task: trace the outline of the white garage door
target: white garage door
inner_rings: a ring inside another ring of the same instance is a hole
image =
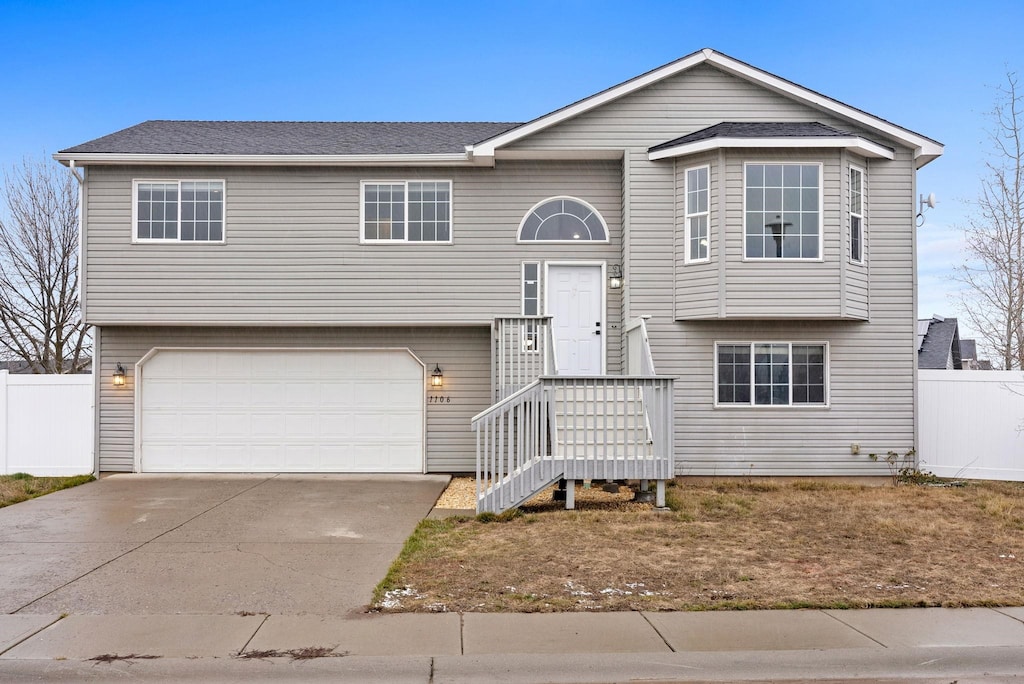
[[[424,397],[424,368],[407,350],[158,350],[141,365],[139,426],[141,471],[150,472],[423,472]]]

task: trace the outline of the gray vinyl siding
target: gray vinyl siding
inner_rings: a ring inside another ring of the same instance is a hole
[[[676,319],[683,320],[722,318],[782,319],[867,319],[866,278],[847,277],[849,254],[846,165],[835,150],[770,151],[738,149],[723,151],[717,157],[697,156],[676,159],[677,178]],[[801,261],[745,260],[744,228],[745,164],[749,162],[818,163],[822,165],[822,199],[821,222],[823,259]],[[711,162],[711,264],[685,264],[683,243],[685,214],[682,180],[686,169]],[[856,266],[857,276],[865,271],[864,267]]]
[[[475,439],[470,427],[470,418],[490,405],[490,328],[481,326],[457,327],[288,328],[278,327],[105,327],[97,329],[101,352],[97,369],[100,379],[98,442],[100,471],[132,472],[134,465],[134,431],[135,363],[154,347],[384,347],[409,348],[427,367],[428,373],[437,363],[443,368],[445,383],[442,395],[451,397],[451,403],[426,405],[426,449],[427,469],[431,472],[472,472],[475,468]],[[128,369],[128,382],[124,388],[114,388],[110,379],[118,361]]]
[[[704,65],[516,143],[518,149],[574,149],[600,147],[624,150],[624,254],[628,276],[624,307],[630,319],[646,314],[656,371],[676,378],[676,473],[683,475],[885,475],[887,466],[871,461],[867,454],[914,447],[914,341],[913,162],[911,150],[896,147],[896,161],[848,159],[868,169],[868,280],[865,267],[841,268],[847,262],[848,220],[840,178],[844,155],[833,150],[771,152],[728,150],[710,158],[714,178],[717,165],[727,164],[726,181],[738,192],[711,197],[711,209],[730,217],[727,221],[712,220],[712,269],[683,267],[676,187],[678,169],[692,165],[690,160],[650,162],[646,151],[650,146],[722,121],[817,121],[857,132],[858,128]],[[804,264],[799,288],[788,283],[794,276],[790,265],[742,262],[742,163],[759,157],[763,159],[807,159],[824,163],[825,262]],[[821,342],[829,344],[829,407],[715,407],[715,342]],[[860,444],[860,455],[851,455],[851,443]],[[892,146],[891,142],[869,134],[868,138]],[[761,294],[767,292],[771,305],[767,308]],[[691,314],[705,320],[681,320]]]
[[[723,213],[719,210],[718,192],[722,179],[718,154],[702,154],[675,160],[675,275],[674,279],[675,297],[675,319],[701,319],[718,317],[720,304],[719,267],[721,243],[716,229]],[[707,165],[709,168],[709,209],[708,262],[686,264],[687,244],[686,219],[686,174],[689,169]]]
[[[850,131],[858,131],[853,125],[706,64],[702,64],[532,135],[510,146],[513,150],[570,149],[622,149],[628,147],[650,147],[725,121],[734,122],[751,121],[796,122],[815,121]]]
[[[472,470],[471,416],[489,404],[489,323],[496,315],[519,315],[522,261],[599,260],[624,264],[625,288],[608,292],[608,328],[646,314],[656,372],[676,378],[676,473],[687,475],[885,475],[886,464],[870,462],[868,453],[904,452],[914,445],[915,340],[914,163],[911,151],[838,119],[704,64],[515,143],[512,150],[620,150],[621,162],[499,162],[495,169],[91,169],[87,186],[89,283],[86,290],[90,322],[101,323],[99,372],[108,379],[117,360],[129,367],[152,346],[409,346],[426,364],[441,363],[451,393],[465,393],[456,410],[428,405],[428,464],[435,470]],[[649,162],[648,147],[723,121],[820,121],[896,148],[896,159],[863,163],[837,151],[773,152],[732,150],[711,154],[711,263],[706,266],[683,265],[678,175],[689,160]],[[756,158],[822,161],[825,166],[825,260],[821,263],[751,263],[742,261],[742,163]],[[829,407],[714,407],[716,342],[823,342],[829,344]],[[131,178],[225,178],[227,182],[227,245],[130,245]],[[391,178],[453,179],[454,245],[364,246],[358,244],[359,180]],[[561,194],[579,197],[599,208],[613,236],[609,244],[517,245],[514,234],[525,212],[543,198]],[[128,389],[116,391],[105,382],[100,391],[100,457],[102,470],[131,470],[133,450],[131,380]],[[850,160],[867,169],[867,267],[849,264],[845,169]],[[621,335],[608,334],[608,372],[619,373]],[[853,442],[860,444],[860,456],[849,453]]]
[[[732,320],[671,322],[656,309],[645,311],[655,317],[648,323],[655,364],[660,373],[676,376],[676,472],[683,475],[886,475],[885,464],[873,463],[867,455],[894,450],[903,453],[915,445],[914,422],[914,259],[913,162],[909,150],[900,150],[894,162],[873,162],[871,216],[873,221],[870,289],[871,317],[868,321],[756,321]],[[715,342],[828,342],[830,406],[826,407],[714,407]],[[851,443],[859,443],[861,455],[850,454]],[[654,298],[648,298],[647,306],[654,307]],[[634,218],[632,232],[640,231]]]
[[[719,189],[726,196],[726,289],[725,298],[726,316],[732,318],[840,318],[841,306],[842,222],[839,154],[835,151],[808,151],[794,152],[735,150],[726,155],[727,168],[724,188]],[[778,161],[786,163],[822,163],[822,209],[819,215],[821,224],[823,260],[784,261],[771,259],[745,260],[744,171],[746,162]]]
[[[621,259],[621,164],[616,161],[581,162],[499,162],[497,168],[431,169],[112,167],[91,167],[87,184],[86,307],[91,325],[305,325],[488,324],[495,316],[520,314],[520,263],[525,260],[599,260],[617,264]],[[226,244],[131,244],[132,179],[225,179]],[[359,244],[360,180],[415,179],[451,179],[453,184],[453,244]],[[517,230],[525,214],[539,201],[558,194],[578,197],[598,208],[609,226],[610,243],[516,244]]]

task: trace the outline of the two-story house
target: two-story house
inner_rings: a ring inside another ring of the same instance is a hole
[[[83,308],[96,336],[98,469],[105,471],[465,472],[480,466],[484,483],[526,472],[537,459],[563,459],[511,498],[555,477],[666,477],[672,475],[878,475],[886,469],[864,455],[915,445],[915,174],[943,152],[936,141],[707,48],[526,123],[345,123],[150,121],[62,151],[55,157],[82,175]],[[592,465],[572,470],[573,458]]]

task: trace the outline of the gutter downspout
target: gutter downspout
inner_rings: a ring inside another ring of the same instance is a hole
[[[69,168],[71,172],[79,182],[80,186],[84,183],[84,179],[78,172],[76,169],[75,162],[72,158],[69,162]]]

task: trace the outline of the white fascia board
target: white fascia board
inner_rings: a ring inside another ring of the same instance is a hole
[[[621,148],[608,148],[604,149],[555,149],[533,150],[496,150],[493,158],[504,160],[569,160],[574,161],[579,160],[583,161],[592,160],[621,160],[624,152]]]
[[[463,153],[446,154],[388,155],[239,155],[213,154],[174,154],[58,153],[53,155],[54,159],[67,166],[74,162],[75,166],[124,164],[135,165],[213,165],[236,166],[472,166],[475,162]]]
[[[865,157],[893,160],[895,156],[893,150],[859,137],[787,137],[765,138],[739,138],[717,137],[662,149],[649,153],[649,160],[654,161],[662,159],[684,156],[706,151],[724,148],[845,148],[855,152]]]
[[[633,92],[665,78],[690,68],[706,60],[710,50],[705,49],[660,68],[630,80],[536,119],[477,145],[470,146],[466,148],[476,157],[487,157],[494,156],[496,149],[511,143]]]
[[[941,155],[944,148],[941,144],[889,122],[763,71],[737,61],[716,52],[708,51],[706,59],[723,70],[751,81],[759,83],[775,91],[802,101],[819,109],[831,112],[869,128],[879,131],[915,149],[915,158],[924,157],[929,161]]]

